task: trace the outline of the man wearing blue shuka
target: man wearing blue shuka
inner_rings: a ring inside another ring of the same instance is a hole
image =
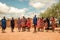
[[[35,33],[36,31],[37,19],[36,14],[33,19],[34,31]]]
[[[5,33],[6,25],[6,20],[4,16],[2,20],[1,19],[2,26],[1,24],[2,28],[2,32]]]

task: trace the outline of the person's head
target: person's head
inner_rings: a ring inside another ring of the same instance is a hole
[[[36,15],[35,16],[36,18]]]
[[[54,17],[53,18],[54,20]]]
[[[12,19],[13,20],[14,20],[13,16]]]
[[[23,18],[25,18],[24,15]]]
[[[47,16],[46,20],[50,19],[48,18]]]
[[[19,17],[18,19],[20,19]]]
[[[44,19],[43,16],[42,19]]]
[[[29,20],[31,18],[28,17],[27,19]]]
[[[44,22],[45,23],[47,23],[46,19]]]
[[[5,16],[2,18],[5,19]]]
[[[52,19],[54,19],[53,15],[51,18]]]

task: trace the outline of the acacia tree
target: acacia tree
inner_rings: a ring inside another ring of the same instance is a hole
[[[52,16],[58,18],[60,17],[60,2],[56,4],[53,4],[51,7],[47,8],[47,9],[44,13],[40,13],[40,15],[38,16],[45,17],[51,17]]]

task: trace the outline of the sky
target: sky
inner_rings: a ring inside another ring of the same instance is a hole
[[[37,16],[42,12],[43,12],[49,7],[58,2],[60,0],[0,0],[0,19],[3,18],[4,15],[6,18],[11,18],[12,17],[16,18],[26,16],[24,17],[29,17],[33,18],[34,15],[38,15]]]

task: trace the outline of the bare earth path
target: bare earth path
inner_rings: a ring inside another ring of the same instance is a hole
[[[41,32],[33,33],[33,29],[31,29],[31,32],[18,32],[17,28],[16,27],[14,31],[16,32],[11,32],[9,27],[8,29],[7,27],[6,32],[7,33],[2,33],[0,28],[0,40],[60,40],[60,33],[56,32],[48,31],[50,32]]]

